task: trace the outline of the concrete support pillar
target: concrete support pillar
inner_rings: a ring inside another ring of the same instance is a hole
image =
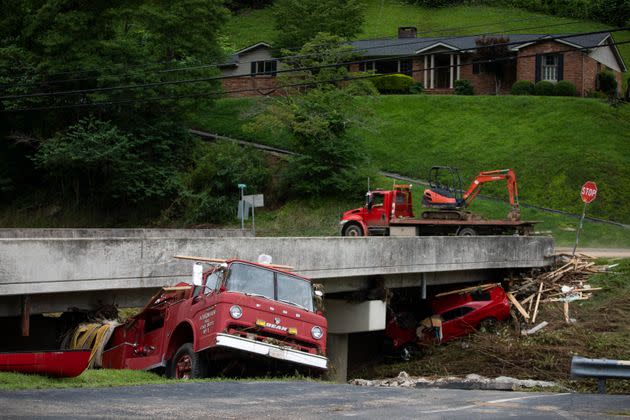
[[[331,334],[329,333],[327,337],[327,353],[329,361],[329,369],[327,373],[328,380],[329,379],[339,383],[345,383],[347,380],[348,356],[348,334]]]
[[[449,84],[451,89],[453,89],[454,85],[454,54],[450,54],[450,60],[449,75],[450,79]]]
[[[461,62],[461,58],[460,54],[457,54],[457,63],[456,76],[456,80],[460,80],[460,76]]]
[[[427,287],[426,274],[424,273],[422,273],[421,284],[421,298],[422,300],[426,300],[427,298]]]
[[[434,88],[435,70],[435,55],[433,54],[431,54],[431,61],[430,80],[430,88],[432,89]]]
[[[424,76],[424,80],[423,87],[426,89],[428,86],[428,70],[427,70],[429,66],[428,63],[428,57],[426,54],[424,57],[424,72],[423,70]]]

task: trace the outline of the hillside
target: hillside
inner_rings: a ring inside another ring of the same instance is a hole
[[[482,6],[462,6],[434,9],[429,9],[394,0],[364,0],[365,8],[365,20],[362,32],[355,38],[362,39],[393,37],[398,26],[417,26],[419,36],[445,35],[473,35],[491,32],[514,33],[568,33],[603,30],[608,28],[605,24],[533,13],[518,9]],[[276,31],[271,10],[267,9],[246,10],[232,17],[223,30],[224,44],[230,50],[237,50],[260,41],[273,43]],[[630,43],[618,46],[626,62],[630,64]],[[615,41],[630,41],[630,31],[614,33]]]
[[[589,215],[630,223],[630,209],[619,204],[630,195],[630,166],[628,162],[630,146],[626,136],[630,131],[630,106],[613,108],[601,101],[592,99],[505,96],[497,97],[429,96],[390,95],[356,99],[363,102],[368,101],[373,113],[362,126],[354,129],[354,134],[361,137],[374,165],[381,170],[387,170],[423,179],[432,165],[450,165],[459,167],[465,185],[480,171],[510,167],[516,171],[519,179],[521,200],[527,203],[579,213],[582,209],[578,191],[585,180],[591,179],[597,182],[599,189],[598,199],[590,206]],[[252,135],[244,132],[242,127],[252,116],[258,101],[250,99],[225,99],[217,102],[213,109],[200,112],[196,125],[206,130],[290,148],[288,136]],[[505,196],[504,188],[483,187],[485,191]]]

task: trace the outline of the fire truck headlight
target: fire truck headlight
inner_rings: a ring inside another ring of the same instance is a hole
[[[237,319],[241,318],[243,313],[241,307],[237,305],[233,305],[230,309],[229,311],[232,318]]]
[[[311,331],[312,337],[319,340],[320,339],[322,338],[323,334],[323,332],[321,328],[317,326],[314,326]]]

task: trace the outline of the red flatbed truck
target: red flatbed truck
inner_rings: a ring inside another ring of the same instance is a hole
[[[535,221],[520,221],[517,194],[514,199],[515,177],[510,170],[510,181],[514,184],[510,189],[510,201],[513,207],[506,220],[486,220],[467,211],[461,211],[470,203],[465,198],[476,196],[480,183],[478,179],[482,176],[491,180],[506,179],[508,170],[482,173],[473,183],[466,195],[458,197],[455,189],[438,183],[431,183],[431,188],[424,191],[423,200],[426,207],[439,209],[422,212],[422,218],[414,218],[411,185],[394,185],[393,190],[381,190],[367,191],[365,206],[344,212],[340,220],[340,231],[342,236],[407,236],[452,235],[463,236],[516,234],[521,235],[533,235]],[[486,175],[501,172],[497,175]]]
[[[316,307],[315,301],[321,296],[321,291],[315,290],[310,280],[289,271],[290,267],[236,260],[225,260],[197,257],[178,257],[198,261],[194,267],[193,284],[181,283],[172,287],[164,287],[148,303],[142,311],[115,329],[103,352],[102,364],[104,368],[149,370],[162,368],[168,376],[176,378],[192,378],[205,377],[212,371],[219,371],[232,361],[253,360],[256,366],[267,362],[308,372],[320,372],[327,369],[326,346],[327,321]],[[211,263],[211,268],[203,273],[199,262]]]

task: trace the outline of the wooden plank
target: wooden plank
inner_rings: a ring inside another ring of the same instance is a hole
[[[198,261],[205,262],[222,263],[224,263],[228,260],[226,259],[210,258],[206,257],[192,256],[179,255],[175,255],[174,258],[179,259]]]
[[[570,323],[569,312],[569,302],[567,301],[565,301],[563,305],[563,310],[565,322],[568,324]]]
[[[491,284],[487,284],[476,286],[469,287],[436,294],[435,297],[439,297],[458,293],[466,293],[477,290],[486,290],[500,285],[500,283],[493,283]]]
[[[507,295],[508,298],[516,308],[526,320],[529,320],[529,315],[520,304],[516,298],[511,294],[513,293],[508,292]]]
[[[544,283],[542,282],[541,281],[539,288],[537,296],[534,310],[532,318],[532,323],[535,323],[538,311],[540,300]]]
[[[171,291],[177,291],[188,290],[193,286],[187,285],[189,286],[170,286],[161,288],[163,289],[163,290],[168,292]]]
[[[29,294],[22,297],[21,314],[21,336],[26,337],[30,335],[30,322],[31,302]]]

